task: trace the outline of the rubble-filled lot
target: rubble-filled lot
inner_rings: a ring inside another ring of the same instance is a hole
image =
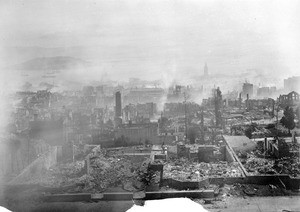
[[[50,188],[59,188],[54,191],[57,192],[70,192],[68,193],[77,192],[102,192],[112,187],[119,187],[122,189],[130,191],[141,190],[144,186],[141,179],[142,173],[146,171],[146,164],[132,163],[130,159],[125,156],[117,156],[113,157],[104,155],[100,152],[90,155],[90,163],[89,174],[87,171],[86,162],[83,160],[70,163],[62,164],[53,167],[48,170],[43,170],[43,172],[38,175],[32,174],[29,180],[19,182],[18,180],[17,184],[38,184]]]
[[[242,177],[242,171],[237,163],[229,163],[224,161],[213,163],[201,163],[191,162],[186,159],[177,159],[179,160],[170,161],[164,165],[164,178],[172,178],[177,180],[186,181],[197,181],[202,180],[207,178],[218,177]]]
[[[298,158],[284,158],[278,159],[262,158],[258,157],[253,154],[247,154],[247,159],[242,160],[243,165],[248,173],[249,175],[253,175],[274,174],[287,174],[293,177],[297,177],[300,176],[300,163]]]
[[[244,167],[248,173],[249,175],[253,175],[270,174],[276,174],[276,172],[273,168],[274,164],[274,161],[264,158],[259,158],[252,154],[248,154],[246,159],[242,159],[241,161],[242,161]]]
[[[281,158],[277,158],[272,155],[270,155],[268,151],[264,151],[262,144],[262,142],[259,142],[255,150],[251,151],[239,152],[241,151],[236,151],[238,157],[241,162],[249,175],[253,175],[276,174],[287,174],[293,177],[300,177],[300,164],[299,155],[295,154],[290,154],[290,156],[283,157]]]

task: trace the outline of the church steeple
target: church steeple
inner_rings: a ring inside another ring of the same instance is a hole
[[[207,63],[205,61],[204,72],[204,76],[208,76],[208,70]]]

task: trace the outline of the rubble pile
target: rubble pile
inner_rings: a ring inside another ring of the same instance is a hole
[[[251,175],[270,174],[276,174],[276,170],[273,168],[274,164],[274,163],[272,160],[263,158],[258,158],[253,155],[248,155],[248,157],[243,165],[247,172]]]
[[[143,186],[139,177],[142,169],[141,164],[131,162],[126,156],[108,157],[101,154],[93,154],[90,160],[90,167],[88,173],[86,161],[85,160],[62,164],[52,167],[48,170],[44,170],[40,175],[34,175],[28,180],[20,183],[25,184],[36,184],[50,188],[59,188],[58,192],[102,192],[111,187],[121,187],[126,190],[133,191],[140,190]]]
[[[85,157],[85,160],[78,160],[78,161],[61,164],[54,166],[47,170],[45,169],[39,171],[37,175],[33,170],[28,178],[22,178],[22,181],[18,181],[17,184],[38,185],[57,191],[55,193],[66,192],[72,193],[75,192],[102,192],[110,188],[114,188],[123,189],[129,191],[136,191],[144,189],[150,184],[157,181],[158,176],[156,172],[150,172],[148,168],[149,167],[150,159],[141,162],[132,160],[132,157],[125,155],[117,155],[113,156],[108,154],[105,150],[97,150],[92,152]],[[165,163],[163,160],[156,160],[155,164]]]
[[[69,163],[63,164],[53,167],[54,168],[49,170],[52,171],[54,175],[61,176],[65,177],[66,178],[78,177],[79,174],[83,172],[83,167],[84,169],[85,164],[84,160],[80,160],[82,161],[76,161],[72,163]]]
[[[288,158],[287,157],[279,159],[273,160],[268,158],[264,158],[256,157],[256,156],[252,154],[248,154],[246,159],[243,161],[243,165],[248,173],[251,175],[275,174],[287,174],[293,177],[296,177],[300,175],[300,163],[298,159]]]
[[[279,196],[284,194],[284,191],[280,188],[276,186],[271,184],[267,185],[246,184],[241,184],[237,183],[236,184],[230,185],[225,184],[222,188],[219,189],[219,196],[225,197],[228,196],[275,196]]]
[[[283,159],[276,160],[274,165],[274,169],[280,174],[288,174],[292,176],[292,177],[296,177],[300,176],[300,163],[299,159],[287,158],[281,158]]]
[[[242,176],[242,172],[239,167],[237,163],[232,163],[230,164],[226,162],[208,163],[201,163],[191,162],[187,160],[182,158],[169,163],[164,165],[164,178],[172,178],[177,180],[188,181],[197,181],[205,179],[211,177],[238,177]]]
[[[103,157],[98,157],[91,165],[92,169],[90,173],[92,183],[91,189],[99,191],[104,191],[106,188],[111,187],[122,186],[130,184],[137,178],[137,171],[140,167],[138,165],[134,164],[129,160],[124,157],[111,157],[107,158]],[[133,183],[134,186],[138,183]],[[134,191],[134,188],[129,189]]]

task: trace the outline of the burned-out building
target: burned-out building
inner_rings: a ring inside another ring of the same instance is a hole
[[[129,124],[123,125],[118,128],[115,133],[115,138],[119,138],[123,136],[123,137],[128,138],[129,143],[143,143],[147,142],[154,143],[158,138],[158,124],[156,123],[148,123],[146,124]]]
[[[157,110],[156,104],[152,102],[148,103],[142,104],[137,104],[136,109],[137,107],[137,115],[145,118],[152,118],[155,114]]]
[[[268,108],[274,112],[275,100],[271,98],[268,98],[264,99],[249,99],[247,102],[248,110],[259,109],[268,109]]]
[[[178,102],[176,103],[165,103],[164,108],[164,116],[168,117],[177,116],[182,116],[186,114],[193,114],[199,111],[200,111],[200,105],[196,104],[198,103],[191,102],[181,103],[182,102]]]
[[[285,108],[287,106],[292,107],[300,104],[299,94],[297,92],[293,91],[288,94],[286,95],[280,95],[278,98],[279,105],[283,108]]]
[[[254,97],[253,96],[253,84],[246,82],[243,84],[242,91],[242,96],[243,98],[247,98],[247,96],[250,98]]]
[[[274,86],[270,87],[259,87],[257,90],[257,97],[266,98],[267,98],[274,95],[276,91],[276,87]]]
[[[132,103],[134,104],[139,103],[143,103],[150,102],[159,103],[161,99],[165,94],[165,91],[161,88],[130,88],[124,96],[124,102],[125,104]]]

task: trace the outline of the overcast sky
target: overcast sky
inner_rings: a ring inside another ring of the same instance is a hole
[[[76,46],[91,49],[84,59],[94,61],[108,71],[138,76],[159,75],[163,72],[172,74],[180,72],[191,75],[203,71],[204,62],[208,63],[210,73],[223,73],[242,72],[248,69],[257,69],[264,73],[280,74],[284,76],[297,74],[300,66],[300,46],[299,42],[300,32],[300,1],[276,1],[272,0],[246,1],[240,1],[186,0],[182,1],[176,0],[169,1],[157,0],[116,0],[112,1],[92,0],[37,0],[11,1],[0,0],[0,25],[1,45],[9,46],[71,47]]]

